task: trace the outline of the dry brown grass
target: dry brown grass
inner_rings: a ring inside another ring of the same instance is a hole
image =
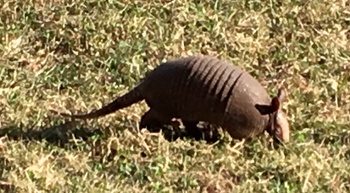
[[[231,1],[196,1],[192,3],[186,0],[164,1],[103,1],[97,0],[81,1],[28,1],[0,0],[0,136],[8,136],[0,141],[0,190],[22,192],[200,192],[350,192],[350,128],[350,4],[346,1]],[[289,99],[285,106],[291,125],[291,141],[286,147],[275,150],[257,140],[232,146],[227,135],[217,144],[210,144],[188,140],[167,141],[161,134],[151,134],[145,130],[139,134],[136,130],[140,115],[147,109],[144,103],[137,104],[100,119],[72,124],[48,112],[53,108],[60,111],[87,111],[100,107],[137,84],[144,75],[162,61],[196,53],[209,54],[229,60],[248,71],[263,83],[271,94],[275,93],[278,85],[283,84],[289,91]]]

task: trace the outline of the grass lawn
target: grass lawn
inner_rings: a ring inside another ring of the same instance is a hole
[[[186,0],[155,1],[91,0],[37,0],[0,0],[0,192],[233,192],[281,192],[285,193],[316,192],[350,192],[350,3],[346,1],[326,0],[300,1],[292,0],[282,1],[206,0],[190,2]],[[142,80],[145,74],[162,62],[170,59],[199,53],[213,55],[231,62],[249,72],[261,82],[271,95],[275,95],[279,86],[284,85],[288,92],[288,99],[283,107],[289,118],[291,129],[291,141],[283,147],[275,149],[267,136],[248,142],[233,140],[223,131],[219,142],[214,144],[188,139],[167,140],[161,133],[151,133],[146,130],[138,131],[138,122],[148,107],[142,102],[98,119],[72,121],[51,113],[50,109],[65,112],[86,112],[100,107],[128,91]]]

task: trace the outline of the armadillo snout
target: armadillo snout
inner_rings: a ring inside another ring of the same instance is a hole
[[[275,128],[276,128],[275,132],[275,136],[279,138],[281,141],[285,142],[289,142],[290,138],[290,134],[289,125],[288,121],[286,117],[282,112],[278,112],[276,116],[276,122]]]

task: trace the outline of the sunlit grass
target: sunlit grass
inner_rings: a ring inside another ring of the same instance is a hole
[[[82,1],[8,1],[0,0],[0,136],[8,136],[0,140],[0,190],[12,190],[16,192],[193,192],[205,191],[218,192],[350,192],[350,186],[350,83],[350,19],[349,4],[345,1],[285,1],[281,3],[270,1],[198,1],[192,3],[185,0],[165,1],[102,1],[98,0]],[[131,89],[151,70],[163,61],[196,53],[210,54],[230,61],[248,71],[262,83],[272,95],[281,84],[288,89],[288,100],[284,106],[291,125],[291,142],[284,148],[274,149],[259,139],[247,143],[239,142],[232,145],[227,135],[217,144],[188,140],[167,141],[161,134],[152,134],[146,131],[138,132],[137,125],[142,114],[147,108],[144,101],[102,118],[71,123],[50,113],[50,109],[67,112],[88,111],[98,108]]]

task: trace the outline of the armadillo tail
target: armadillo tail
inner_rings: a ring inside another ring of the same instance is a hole
[[[144,99],[142,95],[141,88],[140,86],[137,86],[127,93],[117,98],[112,102],[101,108],[90,113],[84,114],[76,114],[70,115],[66,114],[62,114],[60,115],[76,118],[86,119],[95,118],[107,115],[123,108],[127,107]]]

